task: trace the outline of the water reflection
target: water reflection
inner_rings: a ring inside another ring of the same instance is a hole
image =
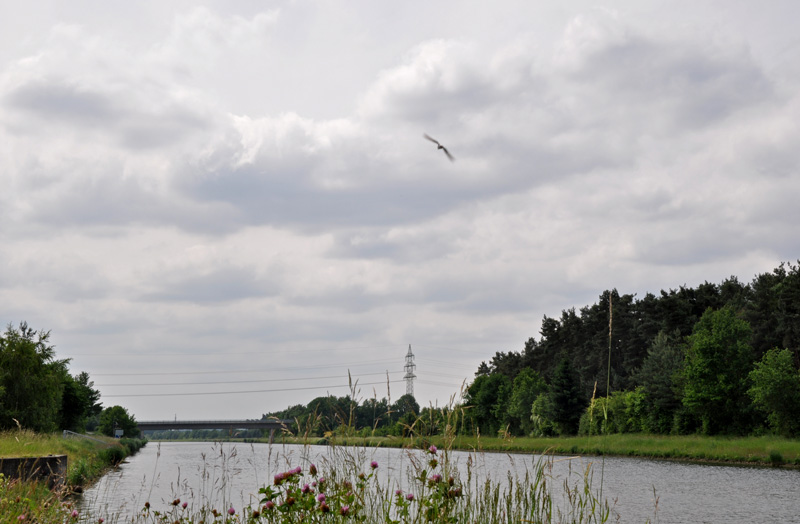
[[[377,473],[382,484],[407,490],[412,462],[419,459],[423,453],[385,448],[361,449],[314,446],[164,442],[149,444],[117,470],[111,472],[83,495],[83,508],[110,521],[136,515],[148,500],[155,508],[165,508],[175,497],[189,502],[191,508],[209,504],[219,508],[230,506],[238,508],[259,501],[258,488],[271,482],[274,475],[298,465],[307,468],[310,462],[322,465],[350,459],[365,470],[373,459],[380,464]],[[717,466],[629,458],[555,457],[552,474],[575,485],[590,466],[594,492],[600,492],[602,477],[602,495],[612,504],[615,518],[624,523],[655,521],[664,523],[771,522],[800,523],[800,472],[795,470]],[[537,456],[519,454],[451,452],[451,458],[465,482],[467,469],[471,471],[474,483],[491,479],[502,484],[510,475],[523,478],[526,471],[533,472]]]

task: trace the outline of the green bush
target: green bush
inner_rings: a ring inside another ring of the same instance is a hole
[[[589,406],[581,417],[579,425],[579,435],[589,435],[621,433],[641,432],[645,427],[646,415],[644,401],[644,393],[641,387],[631,391],[620,391],[612,393],[610,397],[593,399]]]
[[[147,443],[146,439],[123,438],[118,442],[127,450],[127,455],[131,455],[135,453],[141,449]]]
[[[90,470],[89,466],[85,460],[79,458],[69,470],[67,477],[67,484],[71,486],[82,486],[90,477]]]
[[[532,432],[533,436],[540,437],[547,437],[557,435],[557,430],[556,423],[552,420],[551,415],[552,410],[549,394],[543,393],[537,397],[532,406],[531,422]]]
[[[112,446],[102,451],[101,455],[104,460],[108,463],[113,465],[117,465],[123,461],[127,455],[125,451],[122,447],[116,446]]]
[[[784,463],[784,459],[781,453],[777,451],[773,450],[769,452],[769,457],[770,463],[774,466],[779,466],[783,464]]]

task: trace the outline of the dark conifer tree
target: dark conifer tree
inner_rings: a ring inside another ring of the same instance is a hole
[[[552,420],[559,425],[562,434],[577,434],[578,425],[581,414],[588,403],[586,398],[582,394],[577,374],[572,365],[569,358],[565,356],[561,360],[553,375],[550,387],[552,414]]]

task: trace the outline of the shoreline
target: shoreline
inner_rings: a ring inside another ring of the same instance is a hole
[[[78,514],[73,505],[73,497],[80,494],[84,488],[99,480],[106,472],[137,452],[147,441],[139,439],[115,439],[104,437],[87,439],[83,438],[65,438],[60,434],[39,434],[26,430],[13,430],[0,433],[0,458],[33,458],[51,455],[67,455],[66,473],[62,485],[51,490],[46,481],[36,480],[18,480],[0,475],[0,522],[7,523],[6,516],[16,522],[26,521],[46,523],[64,522],[76,518]]]
[[[444,449],[479,452],[504,453],[574,455],[594,457],[626,457],[714,465],[800,469],[800,440],[777,437],[735,437],[673,436],[637,434],[620,434],[607,436],[534,438],[526,437],[505,438],[495,437],[456,437],[447,440],[441,436],[408,438],[392,437],[281,437],[275,439],[274,444],[325,445],[407,448],[426,448],[430,443]],[[268,439],[219,439],[214,441],[253,443],[268,443]],[[203,441],[191,439],[179,440],[157,440],[153,442]]]

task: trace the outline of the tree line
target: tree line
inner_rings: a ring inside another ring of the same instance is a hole
[[[791,436],[800,435],[800,370],[800,268],[784,262],[779,267],[744,284],[733,276],[716,285],[706,282],[694,288],[684,286],[637,299],[634,295],[620,295],[617,290],[605,291],[594,305],[563,311],[560,318],[544,317],[539,339],[530,338],[520,352],[497,352],[488,363],[482,362],[465,393],[463,405],[470,430],[485,434],[544,435],[609,432],[736,434],[778,433]]]
[[[100,394],[86,371],[74,375],[70,374],[68,365],[71,359],[57,359],[54,346],[50,343],[50,331],[36,331],[25,322],[21,322],[18,327],[9,324],[4,333],[0,334],[0,430],[7,430],[19,427],[45,433],[61,430],[68,430],[81,433],[95,430],[110,436],[118,429],[122,429],[125,436],[135,436],[139,433],[134,418],[122,406],[113,406],[104,409],[100,401]]]
[[[309,403],[266,414],[262,418],[292,419],[295,433],[318,436],[336,433],[371,435],[434,435],[455,421],[458,431],[488,435],[552,435],[624,432],[730,434],[776,433],[791,436],[800,435],[800,276],[800,266],[784,263],[770,272],[758,275],[746,285],[733,276],[718,284],[706,282],[694,288],[684,286],[639,298],[613,290],[603,292],[594,305],[562,311],[560,318],[543,318],[539,340],[531,337],[520,351],[498,352],[487,362],[482,362],[457,406],[421,408],[411,394],[395,400],[371,398],[358,403],[351,395],[317,397]],[[24,322],[0,335],[0,430],[19,426],[45,432],[68,429],[79,432],[97,430],[110,435],[118,427],[131,437],[136,431],[135,418],[119,405],[104,409],[87,373],[69,374],[69,359],[57,360],[49,332],[33,330]]]
[[[293,421],[289,430],[295,435],[321,437],[335,435],[384,436],[433,435],[441,433],[450,408],[442,409],[431,407],[421,408],[412,394],[405,394],[393,402],[386,398],[368,398],[359,403],[353,395],[338,396],[330,395],[317,397],[305,405],[299,403],[284,410],[263,414],[262,419],[270,418]]]
[[[326,396],[263,416],[295,420],[292,430],[300,434],[319,435],[348,432],[363,435],[433,435],[449,424],[462,433],[490,435],[542,436],[626,432],[645,432],[659,434],[725,434],[736,435],[772,433],[800,436],[800,298],[800,266],[784,263],[770,272],[758,275],[749,283],[742,283],[734,275],[719,284],[705,282],[694,288],[685,286],[641,297],[612,290],[603,292],[595,304],[563,311],[559,318],[543,317],[539,338],[529,338],[521,351],[498,352],[487,362],[482,362],[456,406],[420,408],[413,396],[405,395],[395,403],[371,398],[359,403],[351,396]]]

